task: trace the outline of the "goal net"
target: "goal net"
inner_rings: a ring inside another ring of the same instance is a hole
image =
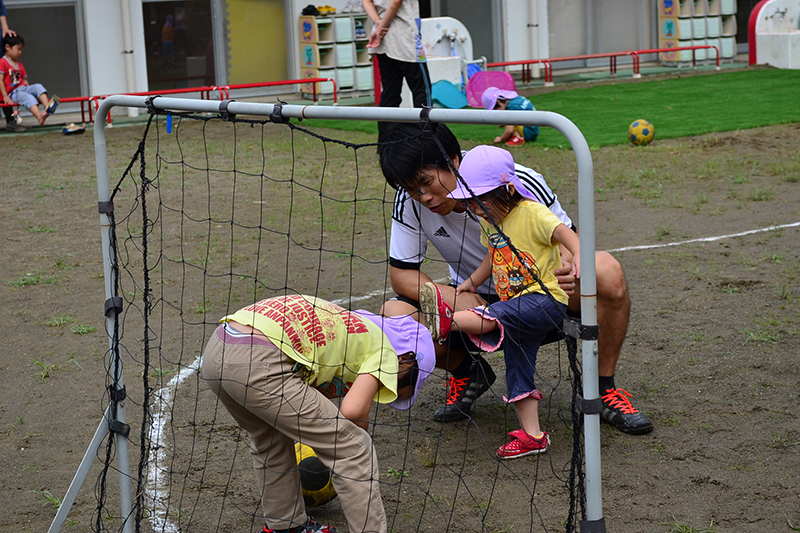
[[[395,191],[384,181],[376,153],[379,144],[369,122],[336,122],[287,120],[288,107],[241,103],[237,115],[210,112],[209,102],[170,99],[122,100],[123,105],[149,106],[151,114],[138,143],[125,157],[98,154],[98,168],[108,168],[108,198],[99,202],[104,230],[109,347],[106,401],[113,419],[123,407],[126,418],[113,426],[96,454],[103,467],[97,482],[93,530],[180,532],[199,531],[261,531],[266,524],[249,449],[249,438],[209,389],[198,372],[204,348],[223,317],[265,298],[301,294],[321,298],[348,310],[378,311],[393,294],[390,282],[389,249]],[[546,453],[504,462],[495,454],[508,432],[519,427],[513,407],[503,400],[505,389],[503,352],[483,354],[499,377],[467,420],[445,424],[433,421],[433,412],[446,403],[448,373],[437,367],[408,412],[373,403],[369,431],[378,457],[380,489],[390,532],[405,533],[436,531],[575,531],[586,516],[582,414],[578,411],[582,373],[574,339],[542,346],[537,357],[537,384],[544,396],[539,409],[542,428],[551,433],[553,444]],[[315,521],[348,531],[340,502],[336,499],[306,510]],[[119,453],[130,456],[130,471],[118,473],[132,487],[129,507],[115,508]],[[423,270],[438,282],[449,283],[448,266],[430,245]],[[385,120],[406,120],[412,110],[370,110]],[[354,112],[343,108],[328,112],[348,120]],[[124,451],[117,446],[122,438],[129,443]]]

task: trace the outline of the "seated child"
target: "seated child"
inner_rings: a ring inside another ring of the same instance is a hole
[[[524,110],[531,111],[536,109],[530,101],[530,100],[514,91],[506,90],[502,90],[496,87],[489,87],[482,93],[482,102],[485,109],[490,110]],[[523,144],[525,141],[534,142],[538,136],[540,129],[536,126],[500,126],[505,128],[503,134],[494,139],[495,143],[505,143],[510,146],[517,146]]]
[[[9,104],[18,104],[27,108],[37,120],[39,125],[43,125],[47,117],[55,112],[56,108],[60,102],[60,98],[55,95],[49,100],[46,89],[40,84],[28,85],[27,74],[23,65],[19,60],[24,48],[24,39],[18,35],[5,35],[2,40],[5,55],[0,60],[0,73],[3,82],[0,87],[4,103]],[[44,112],[40,112],[38,106],[40,102],[44,107]]]
[[[372,401],[382,403],[404,411],[410,408],[435,365],[434,345],[425,327],[409,317],[384,317],[364,311],[349,311],[324,300],[308,296],[292,295],[262,300],[223,318],[208,342],[202,360],[201,377],[241,427],[250,434],[251,452],[266,524],[263,532],[310,533],[337,533],[334,528],[320,524],[307,517],[294,450],[295,440],[311,447],[326,466],[332,469],[332,480],[351,532],[365,531],[387,533],[388,527],[379,487],[379,472],[373,443],[367,431]],[[333,400],[341,397],[338,408]]]
[[[460,174],[477,199],[460,183],[448,197],[465,201],[470,211],[481,218],[481,243],[489,249],[484,259],[472,275],[459,285],[456,292],[475,292],[491,275],[501,301],[453,313],[434,284],[428,282],[420,289],[419,300],[424,320],[434,339],[441,342],[453,331],[465,332],[482,350],[493,351],[502,348],[506,365],[507,397],[505,401],[514,405],[522,428],[509,433],[511,441],[497,449],[497,455],[504,460],[545,452],[550,442],[549,434],[540,430],[538,404],[543,395],[536,387],[534,379],[537,351],[546,334],[560,325],[567,308],[568,296],[559,286],[554,270],[562,265],[558,244],[563,244],[573,255],[573,274],[579,278],[580,268],[579,240],[576,233],[565,225],[544,205],[538,202],[516,175],[513,158],[508,151],[493,146],[477,146],[465,155],[459,167]],[[511,251],[512,244],[517,253]]]

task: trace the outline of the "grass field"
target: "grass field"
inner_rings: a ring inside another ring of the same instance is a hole
[[[569,118],[581,129],[590,146],[598,147],[627,143],[626,131],[629,124],[639,118],[645,118],[655,126],[657,139],[675,138],[717,132],[731,131],[800,121],[800,108],[798,92],[800,73],[791,70],[762,69],[720,73],[653,81],[642,80],[635,82],[626,81],[557,91],[529,96],[537,110],[556,112]],[[460,140],[490,143],[498,131],[492,126],[468,125],[453,125],[452,129]],[[304,125],[310,127],[322,127],[378,133],[375,123],[342,121],[304,121]],[[536,142],[537,146],[554,147],[568,147],[565,138],[556,131],[544,130]],[[528,95],[527,91],[520,89],[521,94]]]

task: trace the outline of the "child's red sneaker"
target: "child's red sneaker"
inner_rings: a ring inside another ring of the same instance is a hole
[[[497,455],[503,459],[511,459],[528,455],[547,452],[547,448],[550,443],[550,437],[547,432],[543,432],[542,436],[535,438],[530,435],[520,428],[509,433],[512,438],[510,442],[500,447],[497,451]]]
[[[511,146],[520,146],[525,143],[525,142],[524,138],[515,133],[513,137],[508,141],[507,140],[506,145]]]
[[[449,335],[452,321],[452,310],[449,305],[445,302],[441,292],[435,284],[429,282],[424,284],[420,290],[419,297],[420,308],[423,318],[423,322],[426,327],[431,333],[432,339],[439,342],[439,344],[444,343]]]

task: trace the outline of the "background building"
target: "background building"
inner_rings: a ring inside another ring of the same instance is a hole
[[[10,26],[27,39],[23,60],[32,78],[63,97],[130,92],[194,86],[252,83],[299,78],[300,65],[297,19],[309,0],[5,0]],[[489,61],[508,61],[657,47],[657,0],[421,0],[422,16],[451,16],[463,22],[472,36],[475,57],[485,56]],[[756,0],[738,0],[738,50],[746,50],[747,18]],[[161,40],[168,14],[172,17],[173,56]],[[593,66],[591,61],[556,63],[556,69]],[[341,12],[347,0],[327,0]],[[605,65],[608,60],[596,60],[595,65]]]

